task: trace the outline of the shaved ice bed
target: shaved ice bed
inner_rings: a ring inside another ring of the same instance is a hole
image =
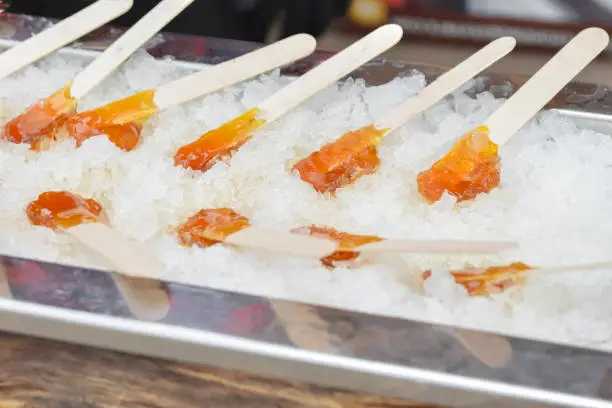
[[[417,192],[416,176],[449,149],[453,140],[480,123],[502,102],[485,92],[472,99],[459,91],[398,131],[386,137],[379,149],[382,164],[378,172],[338,191],[336,200],[322,197],[289,170],[295,162],[349,130],[366,125],[425,86],[423,76],[417,73],[377,87],[366,87],[363,82],[351,80],[325,90],[287,116],[255,135],[233,158],[203,174],[172,166],[175,150],[262,101],[289,81],[276,72],[159,114],[145,125],[142,145],[130,154],[119,150],[104,137],[89,139],[77,151],[70,140],[41,153],[29,151],[27,146],[0,142],[0,253],[78,265],[108,268],[106,263],[85,252],[68,237],[30,226],[23,211],[28,203],[46,190],[68,190],[99,201],[104,207],[112,226],[126,236],[147,243],[165,264],[167,280],[394,316],[437,322],[612,350],[612,271],[565,274],[539,278],[534,273],[526,286],[487,298],[470,298],[463,287],[456,285],[447,271],[467,265],[484,266],[520,261],[539,267],[611,260],[609,245],[612,239],[612,140],[609,136],[578,128],[573,122],[549,112],[541,114],[502,148],[502,188],[459,205],[449,196],[429,207]],[[181,247],[173,229],[202,208],[230,207],[249,218],[255,225],[284,229],[313,224],[330,226],[342,231],[394,238],[520,240],[521,250],[501,256],[391,256],[329,271],[318,262],[217,245],[207,249]],[[3,122],[22,111],[27,105],[63,86],[85,63],[53,56],[0,83],[0,110]],[[173,79],[185,74],[140,52],[82,102],[82,108],[90,108]],[[433,273],[420,294],[414,284],[421,272],[432,267]]]

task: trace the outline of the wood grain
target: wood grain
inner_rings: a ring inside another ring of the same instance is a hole
[[[0,408],[177,408],[226,407],[277,408],[312,407],[319,408],[382,408],[427,407],[403,401],[367,395],[361,395],[294,382],[267,379],[228,370],[140,357],[109,351],[8,334],[0,333]]]

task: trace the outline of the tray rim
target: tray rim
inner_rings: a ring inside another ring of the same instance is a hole
[[[456,403],[460,397],[461,403],[452,407],[470,406],[475,401],[506,406],[508,398],[532,403],[545,402],[545,405],[529,405],[534,406],[565,406],[589,408],[611,407],[609,403],[595,399],[481,379],[468,378],[452,374],[342,356],[334,356],[329,354],[287,346],[272,345],[268,343],[156,322],[149,322],[102,315],[93,315],[83,311],[61,309],[0,297],[0,327],[4,330],[20,334],[140,355],[185,362],[219,366],[260,375],[279,376],[278,369],[269,370],[263,367],[279,361],[317,367],[314,372],[328,378],[328,370],[332,369],[344,374],[348,372],[362,376],[363,387],[356,386],[353,381],[347,382],[340,378],[332,383],[328,381],[321,382],[320,377],[312,373],[297,376],[299,380],[326,386],[340,387],[357,391],[381,392],[378,382],[382,380],[396,382],[405,388],[406,383],[425,383],[441,392],[449,388],[454,390],[450,395],[436,398],[436,403]],[[386,395],[401,398],[418,398],[419,393],[391,390],[381,391]],[[250,356],[259,359],[254,370],[252,361],[248,367],[232,362]],[[473,396],[473,389],[487,389],[486,398]],[[208,350],[219,354],[214,359],[207,355]],[[111,337],[100,340],[97,334],[103,334]],[[141,340],[157,340],[149,345]],[[190,349],[176,352],[178,347]],[[374,384],[365,385],[365,381],[374,381]],[[225,357],[230,357],[230,363],[225,362]]]

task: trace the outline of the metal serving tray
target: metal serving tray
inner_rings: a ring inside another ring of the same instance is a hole
[[[511,407],[524,406],[612,407],[612,355],[591,350],[517,338],[506,337],[511,347],[511,359],[501,364],[486,364],[464,345],[459,337],[472,336],[485,341],[499,339],[495,335],[414,321],[384,317],[166,282],[145,282],[163,287],[168,297],[169,308],[163,318],[153,321],[132,316],[109,273],[0,255],[0,262],[8,281],[0,280],[0,289],[12,291],[12,298],[0,296],[0,330],[165,358],[220,366],[261,374],[403,398],[413,402],[429,403],[452,407]],[[217,63],[253,50],[257,45],[233,41],[169,34],[161,34],[148,45],[149,53],[171,63],[194,69],[202,63]],[[612,129],[612,97],[609,87],[575,83],[567,87],[549,106],[587,126],[606,131]],[[417,68],[431,78],[443,71],[437,67],[378,60],[351,74],[373,84],[382,83]],[[5,15],[0,21],[0,48],[9,47],[44,28],[48,21],[27,16]],[[120,29],[108,29],[59,52],[77,57],[93,57],[121,33]],[[489,90],[504,97],[524,81],[519,77],[484,76],[473,91]],[[287,75],[298,75],[332,54],[320,52],[284,70]]]

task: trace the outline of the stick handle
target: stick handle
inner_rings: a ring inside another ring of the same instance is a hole
[[[584,272],[588,271],[599,270],[612,269],[612,262],[602,262],[598,263],[594,263],[578,265],[563,266],[553,267],[544,267],[536,269],[535,273],[540,274],[555,274],[573,272]]]
[[[157,107],[161,109],[184,103],[204,95],[209,94],[292,62],[310,55],[316,49],[316,40],[308,34],[297,34],[229,61],[204,69],[195,73],[159,87],[155,92],[154,101]]]
[[[109,47],[97,58],[75,77],[71,89],[71,96],[79,100],[101,82],[131,55],[193,2],[195,0],[163,0],[137,22]]]
[[[521,87],[498,109],[490,116],[484,124],[489,128],[491,140],[500,146],[506,142],[553,98],[566,85],[606,48],[609,42],[609,36],[605,30],[599,28],[591,27],[580,32],[554,56]]]
[[[443,328],[434,326],[436,330],[441,331],[453,337],[458,341],[469,351],[484,364],[490,367],[499,368],[506,366],[510,361],[512,357],[513,351],[512,347],[508,339],[503,336],[460,329]]]
[[[518,244],[514,242],[496,241],[446,241],[404,240],[394,239],[365,244],[355,249],[356,251],[364,253],[371,252],[390,252],[413,253],[447,254],[462,253],[471,253],[475,254],[486,253],[492,253],[516,249],[518,248]]]
[[[261,111],[261,118],[269,122],[276,120],[316,93],[340,79],[393,46],[402,38],[403,30],[399,25],[389,24],[379,28],[306,73],[264,101],[259,107]]]
[[[333,253],[337,249],[337,244],[333,241],[312,236],[293,233],[256,227],[251,226],[232,234],[225,239],[225,243],[251,248],[271,251],[299,257],[319,259]]]
[[[333,351],[334,347],[329,342],[328,328],[329,324],[322,319],[317,313],[316,309],[307,305],[288,302],[280,300],[270,300],[270,304],[290,340],[298,347],[308,350],[318,351],[322,352],[327,351]]]
[[[61,21],[44,31],[0,54],[0,78],[3,78],[36,61],[56,50],[76,40],[128,11],[132,6],[133,0],[99,0],[71,16]]]
[[[337,242],[324,238],[251,226],[235,233],[225,239],[225,243],[251,248],[277,252],[293,256],[318,259],[325,257],[339,250]],[[486,253],[494,253],[507,250],[515,249],[519,246],[513,242],[491,241],[428,241],[406,240],[385,240],[378,242],[366,244],[355,249],[356,252],[369,253],[391,252],[412,253],[473,253],[477,254]]]
[[[13,297],[8,278],[4,265],[0,265],[0,297],[11,298]]]
[[[438,102],[472,78],[512,51],[517,43],[513,37],[503,37],[493,41],[451,69],[440,76],[415,96],[390,112],[375,125],[379,129],[389,129],[389,132],[398,128]]]
[[[152,321],[158,321],[163,319],[168,313],[170,309],[170,303],[168,295],[164,289],[163,284],[160,282],[147,279],[140,279],[130,278],[112,273],[110,274],[114,282],[123,299],[131,313],[136,317],[143,320]]]
[[[156,278],[161,276],[164,270],[164,266],[155,256],[140,245],[132,241],[125,238],[120,234],[106,225],[101,223],[90,223],[75,226],[64,230],[70,235],[82,244],[100,255],[106,259],[116,268],[117,272],[130,277],[143,278]]]

